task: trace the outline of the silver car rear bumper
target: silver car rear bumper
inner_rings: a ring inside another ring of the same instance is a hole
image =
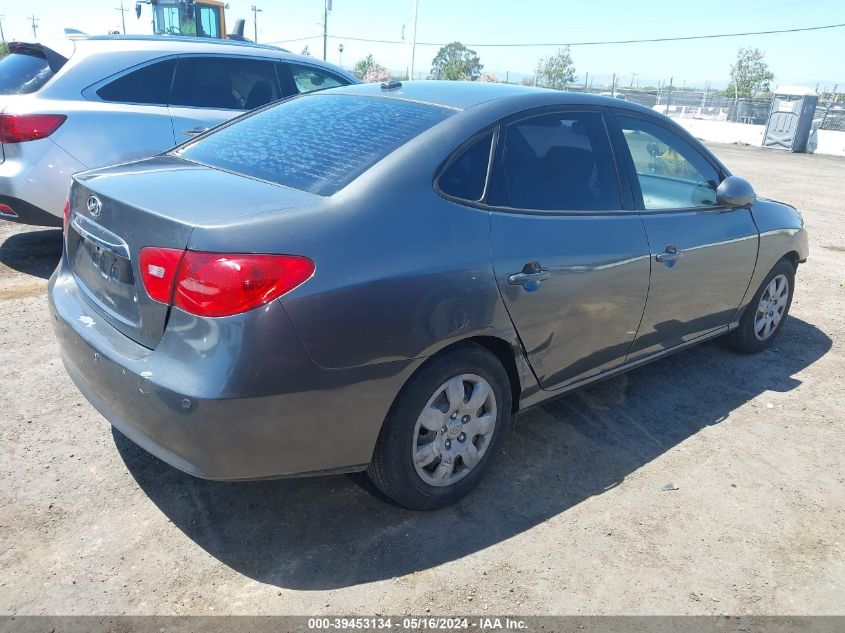
[[[5,160],[0,163],[0,204],[9,204],[18,218],[0,216],[4,219],[27,224],[47,226],[61,226],[63,210],[70,186],[72,174],[88,169],[50,139],[42,139],[28,142],[4,145]]]

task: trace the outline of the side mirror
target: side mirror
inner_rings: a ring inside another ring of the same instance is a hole
[[[716,191],[716,199],[717,205],[733,208],[746,208],[751,206],[756,200],[756,194],[751,184],[743,178],[736,176],[730,176],[721,182]]]

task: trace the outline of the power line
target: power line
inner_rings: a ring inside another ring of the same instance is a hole
[[[292,43],[310,40],[320,38],[322,38],[322,34],[316,34],[318,35],[288,39],[269,42],[265,42],[265,44],[275,44]],[[334,37],[333,35],[328,37]]]
[[[556,43],[545,42],[539,43],[467,43],[466,46],[475,48],[488,47],[554,47],[652,43],[724,38],[760,35],[780,34],[823,30],[845,27],[845,23],[785,29],[686,36],[622,40],[583,41]],[[331,38],[371,43],[394,44],[407,44],[400,40],[389,40],[333,35],[328,35]],[[270,43],[288,43],[314,39],[322,35],[276,41]],[[417,42],[418,45],[433,46],[443,46],[447,43],[423,42]]]

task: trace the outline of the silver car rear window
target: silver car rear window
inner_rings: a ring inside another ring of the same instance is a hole
[[[46,58],[35,54],[12,53],[0,59],[0,95],[28,94],[36,91],[44,85],[53,75]]]
[[[175,154],[184,159],[321,195],[332,195],[371,166],[410,140],[453,114],[449,109],[394,99],[322,94],[305,96],[286,101],[225,126],[208,136],[175,150]]]

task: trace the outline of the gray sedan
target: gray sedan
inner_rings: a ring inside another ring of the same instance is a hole
[[[356,85],[296,97],[253,112],[160,156],[76,175],[65,210],[65,254],[50,282],[50,303],[66,369],[86,397],[120,432],[164,461],[198,477],[233,480],[364,470],[390,498],[409,508],[430,509],[453,503],[477,485],[500,447],[516,412],[716,336],[740,352],[753,353],[768,347],[782,329],[791,303],[797,266],[809,256],[801,215],[789,205],[756,198],[753,189],[668,118],[621,100],[512,86],[438,82]]]

